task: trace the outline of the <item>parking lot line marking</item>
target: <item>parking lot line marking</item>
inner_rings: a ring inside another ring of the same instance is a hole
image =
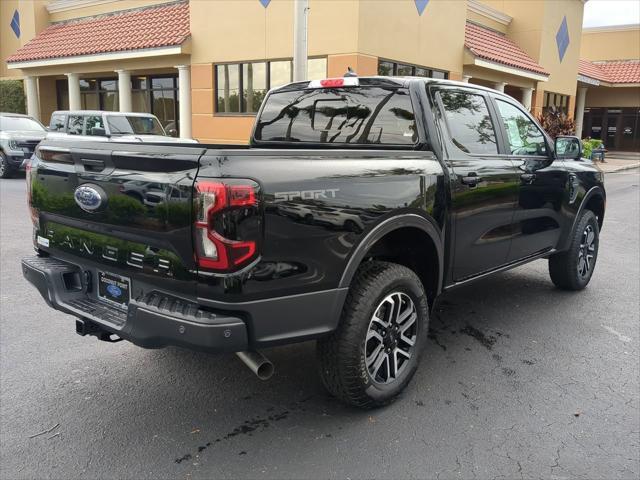
[[[602,327],[619,338],[622,342],[628,343],[632,340],[631,338],[627,336],[622,334],[611,327],[604,325],[602,325]]]

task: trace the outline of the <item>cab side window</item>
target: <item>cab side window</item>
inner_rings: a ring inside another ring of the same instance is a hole
[[[55,114],[51,116],[51,118],[49,128],[50,131],[64,131],[65,127],[65,115],[61,114]]]
[[[102,117],[94,115],[95,116],[85,116],[85,135],[93,135],[92,128],[104,128]]]
[[[511,104],[501,100],[495,100],[504,125],[508,147],[512,155],[526,155],[547,156],[547,151],[545,138],[538,126],[523,112],[518,108]]]
[[[69,116],[68,123],[68,129],[67,133],[73,135],[83,135],[83,127],[84,117],[79,115],[73,115]]]
[[[468,154],[498,154],[495,130],[484,96],[461,91],[453,90],[440,90],[439,95],[444,107],[446,121],[454,144],[461,150]]]

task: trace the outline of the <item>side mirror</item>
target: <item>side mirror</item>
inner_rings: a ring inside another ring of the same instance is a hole
[[[176,129],[172,128],[167,131],[167,132],[169,136],[173,137],[177,137],[178,135],[178,133]]]
[[[92,127],[91,130],[91,135],[94,136],[107,136],[106,131],[104,128],[100,127]]]
[[[577,136],[558,136],[555,140],[555,158],[562,159],[580,160],[582,156],[582,141]]]

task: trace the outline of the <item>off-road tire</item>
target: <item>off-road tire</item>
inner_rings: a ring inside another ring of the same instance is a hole
[[[10,178],[13,174],[13,170],[11,166],[10,166],[6,157],[4,153],[0,151],[0,178]]]
[[[370,260],[360,267],[353,280],[348,293],[337,330],[327,337],[318,341],[317,350],[321,380],[331,394],[347,404],[362,408],[373,408],[391,403],[409,383],[418,366],[420,357],[426,343],[428,330],[428,302],[422,283],[413,271],[398,264]],[[365,339],[369,330],[371,320],[383,300],[389,295],[398,292],[407,296],[413,301],[417,315],[417,326],[416,337],[412,355],[398,376],[389,383],[382,384],[374,381],[367,368],[365,356]]]
[[[549,257],[549,272],[551,279],[555,286],[561,289],[575,291],[585,289],[593,274],[597,260],[599,243],[599,227],[596,215],[591,211],[585,209],[580,215],[571,236],[570,246],[567,250]],[[593,256],[589,261],[587,274],[579,273],[581,258],[588,254]],[[593,238],[591,243],[586,242],[589,232],[593,232]],[[590,244],[594,247],[594,251],[589,251]]]

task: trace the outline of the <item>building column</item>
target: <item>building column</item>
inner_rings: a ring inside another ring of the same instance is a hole
[[[531,111],[532,103],[533,88],[522,88],[522,103],[525,108],[529,111]]]
[[[192,134],[191,129],[192,116],[191,105],[191,90],[190,65],[181,65],[174,67],[178,69],[179,110],[179,130],[180,138],[191,138]]]
[[[470,83],[469,82],[472,77],[473,76],[467,75],[463,75],[462,78],[462,82],[466,83]]]
[[[587,87],[579,87],[577,93],[575,118],[576,130],[575,134],[579,137],[582,137],[583,122],[584,116],[584,112],[586,100]]]
[[[24,80],[26,88],[27,112],[28,114],[38,120],[40,120],[40,113],[38,91],[38,77],[32,76],[25,76]]]
[[[118,86],[119,108],[119,112],[132,112],[132,99],[131,76],[130,72],[126,70],[117,70],[115,71],[118,75]]]
[[[499,82],[495,83],[494,89],[500,92],[503,92],[504,94],[504,89],[506,85],[506,83],[504,82]]]
[[[81,101],[80,86],[79,81],[79,77],[78,73],[68,73],[64,75],[66,75],[68,79],[69,108],[69,110],[82,110]]]

